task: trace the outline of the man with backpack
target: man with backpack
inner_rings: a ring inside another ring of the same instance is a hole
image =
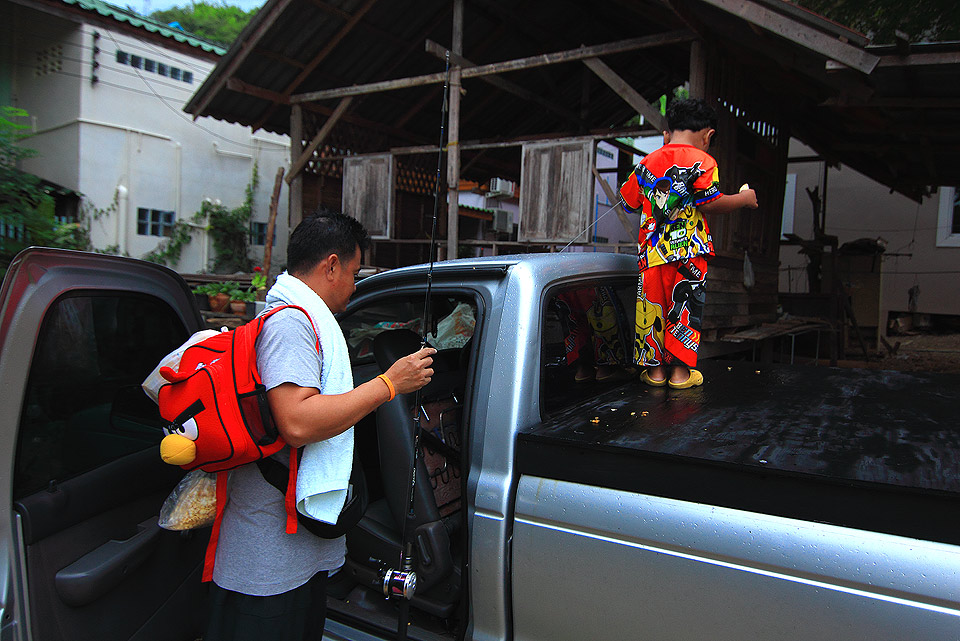
[[[277,311],[264,324],[256,343],[256,361],[279,434],[289,446],[273,456],[285,464],[290,460],[290,448],[304,447],[297,482],[297,495],[302,497],[301,484],[309,485],[313,495],[300,501],[301,507],[335,518],[344,501],[352,463],[353,425],[384,402],[425,386],[432,376],[432,348],[424,348],[395,362],[383,375],[354,388],[347,346],[333,314],[344,311],[353,292],[363,250],[370,244],[366,231],[356,219],[337,213],[323,213],[304,219],[291,234],[287,255],[287,272],[281,275],[267,297],[267,310],[280,305],[300,306]],[[291,530],[284,494],[265,480],[256,463],[231,470],[228,497],[219,532],[205,641],[280,640],[321,640],[325,621],[326,575],[342,566],[346,554],[345,538],[323,539],[294,524]]]

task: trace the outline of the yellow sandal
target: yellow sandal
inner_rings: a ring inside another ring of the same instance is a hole
[[[641,381],[646,384],[653,387],[662,387],[667,385],[667,379],[655,380],[650,377],[648,371],[644,370],[640,376]]]
[[[704,381],[702,373],[696,369],[691,369],[688,379],[686,381],[679,383],[675,383],[671,381],[668,381],[669,387],[673,389],[686,389],[702,385]]]

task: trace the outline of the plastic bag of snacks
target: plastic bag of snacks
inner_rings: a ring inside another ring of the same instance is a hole
[[[175,370],[179,370],[179,366],[180,360],[186,348],[207,338],[217,335],[218,331],[210,329],[199,331],[190,336],[187,341],[170,353],[165,356],[161,361],[147,377],[141,385],[145,393],[156,403],[158,402],[159,388],[169,382],[160,375],[159,371],[163,366],[168,366]]]
[[[216,515],[216,474],[204,472],[198,468],[187,473],[165,501],[160,511],[159,526],[168,530],[188,530],[212,525]]]

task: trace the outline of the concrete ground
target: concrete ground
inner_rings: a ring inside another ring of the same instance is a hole
[[[891,354],[885,349],[879,358],[865,363],[861,361],[846,361],[837,364],[844,366],[874,368],[907,371],[922,371],[960,373],[960,333],[938,334],[920,333],[916,334],[891,337],[888,341],[895,352]]]

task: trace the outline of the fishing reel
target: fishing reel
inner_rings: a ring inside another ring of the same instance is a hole
[[[380,579],[384,596],[388,599],[395,598],[408,600],[412,599],[416,590],[417,580],[416,574],[413,570],[407,571],[401,571],[388,568],[383,568],[380,572]]]

